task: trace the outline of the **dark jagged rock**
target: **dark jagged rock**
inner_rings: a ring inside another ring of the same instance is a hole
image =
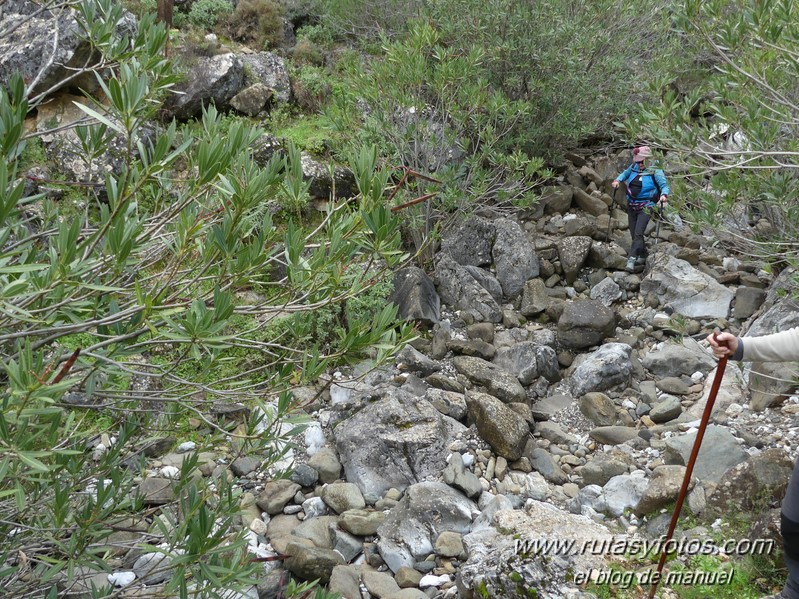
[[[440,316],[440,299],[433,283],[427,276],[425,272],[417,267],[411,266],[395,272],[393,282],[393,289],[391,301],[398,306],[399,315],[406,320],[419,320],[431,324],[438,323]]]

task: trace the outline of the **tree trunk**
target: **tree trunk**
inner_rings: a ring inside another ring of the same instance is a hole
[[[158,21],[165,23],[166,27],[170,30],[172,28],[174,0],[157,0],[157,15]]]

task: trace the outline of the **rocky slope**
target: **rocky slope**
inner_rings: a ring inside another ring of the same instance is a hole
[[[618,556],[601,543],[654,543],[665,531],[717,367],[703,339],[713,328],[759,330],[769,322],[792,322],[790,303],[778,300],[787,273],[773,282],[754,266],[720,255],[705,238],[662,224],[643,272],[623,272],[628,234],[621,226],[623,211],[615,210],[611,240],[605,239],[610,198],[605,191],[623,156],[567,169],[563,185],[549,191],[538,213],[518,220],[471,217],[442,240],[433,278],[414,267],[396,274],[396,297],[406,317],[426,324],[427,332],[398,355],[394,366],[360,375],[339,372],[299,393],[314,424],[305,433],[305,446],[292,453],[297,465],[290,479],[273,479],[253,455],[227,464],[224,453],[202,453],[202,474],[231,476],[242,490],[242,524],[250,529],[254,554],[273,557],[257,590],[259,597],[277,597],[286,570],[303,579],[319,579],[344,597],[588,597],[586,578],[600,582]],[[790,381],[760,386],[749,366],[728,365],[699,457],[684,514],[702,525],[680,533],[700,543],[735,538],[725,521],[731,515],[765,512],[778,505],[792,467],[799,399],[790,395]],[[140,489],[155,506],[172,498],[159,495],[170,484],[166,469],[181,456],[174,454],[154,458]],[[628,557],[615,569],[634,578],[616,580],[616,586],[633,586],[652,564]],[[534,545],[540,539],[572,539],[584,552]],[[130,555],[115,566],[135,572],[134,587],[148,571]],[[775,540],[774,529],[763,524],[750,537]],[[586,198],[604,206],[605,214],[590,214]],[[660,596],[679,596],[678,585],[664,585]],[[735,544],[716,549],[734,554]],[[776,556],[778,544],[764,547]]]

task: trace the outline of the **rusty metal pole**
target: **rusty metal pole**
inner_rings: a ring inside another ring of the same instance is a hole
[[[727,362],[727,355],[719,359],[717,370],[705,408],[689,460],[687,464],[683,482],[680,490],[658,564],[655,576],[649,591],[648,599],[653,599],[662,574],[662,570],[668,555],[667,549],[674,532],[689,485],[694,467],[716,398]]]

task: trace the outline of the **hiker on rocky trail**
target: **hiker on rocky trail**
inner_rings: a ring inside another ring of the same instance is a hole
[[[772,334],[756,337],[748,337],[744,340],[729,333],[721,333],[714,337],[712,333],[707,339],[715,356],[719,358],[726,357],[735,360],[770,362],[799,361],[799,327]],[[787,580],[781,592],[762,599],[799,599],[799,462],[796,462],[781,508],[781,535],[783,539],[784,558],[788,572]]]
[[[612,188],[617,189],[622,182],[626,184],[628,224],[631,236],[631,244],[625,269],[630,272],[634,271],[636,266],[642,266],[646,263],[647,251],[644,238],[644,233],[656,206],[662,207],[667,203],[670,188],[663,170],[651,166],[647,166],[646,161],[653,156],[649,146],[640,146],[633,149],[633,163],[620,174],[612,183]]]

